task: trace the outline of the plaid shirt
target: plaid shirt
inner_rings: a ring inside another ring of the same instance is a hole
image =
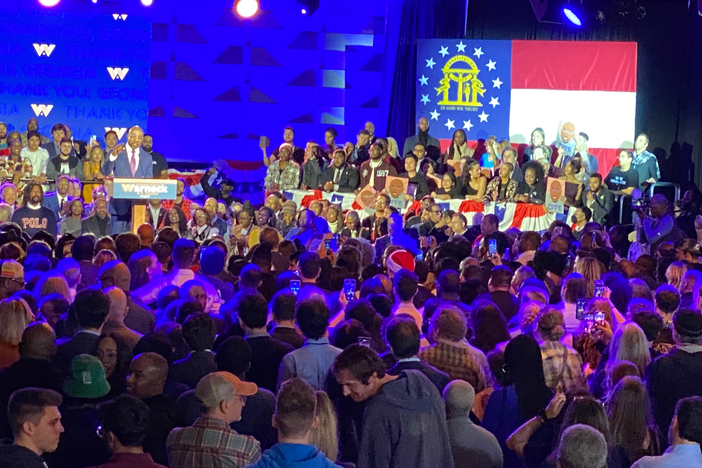
[[[420,350],[418,357],[422,360],[442,371],[448,374],[451,380],[463,380],[471,384],[474,388],[476,393],[478,393],[486,388],[487,372],[488,367],[485,355],[478,349],[470,345],[466,348],[446,343],[440,342],[430,347]]]
[[[300,175],[301,171],[300,166],[291,160],[290,160],[285,169],[281,172],[279,168],[279,161],[275,161],[268,167],[267,174],[265,178],[265,188],[269,189],[272,184],[277,184],[280,188],[281,191],[298,189],[300,182]]]
[[[191,211],[192,201],[188,199],[183,196],[182,201],[180,208],[184,213],[187,221],[190,221],[191,217]],[[168,216],[168,212],[175,206],[175,200],[162,200],[162,206],[166,211],[166,216]]]
[[[169,435],[166,444],[170,468],[241,468],[259,460],[261,456],[260,443],[252,437],[239,434],[230,428],[225,422],[218,419],[203,416],[197,419],[191,427],[173,429]]]
[[[582,370],[582,361],[580,356],[572,347],[565,345],[559,341],[543,341],[539,343],[541,350],[545,380],[548,387],[553,389],[558,392],[565,392],[573,388],[587,388],[584,376]]]

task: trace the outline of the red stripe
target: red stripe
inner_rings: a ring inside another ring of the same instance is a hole
[[[559,41],[512,41],[512,68],[511,85],[512,89],[587,90],[594,91],[636,92],[637,43],[628,42]]]
[[[527,218],[539,218],[545,216],[544,205],[536,205],[524,203],[517,203],[512,223],[512,227],[516,228],[521,230],[522,221]]]
[[[461,213],[472,212],[484,212],[485,208],[484,203],[471,200],[467,200],[462,202],[460,206],[458,211]]]

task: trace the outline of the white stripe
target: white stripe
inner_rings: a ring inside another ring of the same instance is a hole
[[[509,140],[515,143],[529,143],[532,130],[537,127],[543,128],[546,134],[547,145],[556,140],[556,134],[560,121],[575,123],[576,133],[585,132],[589,137],[589,146],[593,148],[610,148],[633,147],[636,101],[636,92],[579,91],[550,90],[532,89],[511,89],[511,98]]]

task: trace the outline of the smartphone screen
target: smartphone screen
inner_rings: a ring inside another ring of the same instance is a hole
[[[579,320],[584,320],[585,313],[585,309],[587,301],[584,299],[578,299],[576,303],[576,319]]]
[[[289,286],[294,295],[295,294],[299,293],[300,287],[301,287],[301,283],[300,280],[291,280]]]
[[[370,348],[371,346],[371,338],[369,337],[358,337],[357,342],[359,345]]]
[[[594,296],[597,297],[603,297],[604,295],[604,289],[605,285],[603,280],[595,280],[594,283]]]
[[[603,312],[599,312],[594,314],[594,322],[597,324],[603,324],[605,321],[605,315]]]
[[[497,254],[497,246],[496,239],[490,239],[489,242],[489,255],[492,256],[493,256]]]
[[[352,279],[345,279],[344,282],[343,290],[346,300],[349,301],[354,300],[355,298],[356,280]]]
[[[331,249],[331,239],[325,239],[325,249],[328,251],[332,250]]]

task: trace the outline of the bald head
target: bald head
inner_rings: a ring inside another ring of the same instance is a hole
[[[158,395],[163,394],[163,389],[168,376],[168,363],[165,358],[158,354],[150,352],[137,355],[131,362],[127,379],[127,392],[132,395],[141,399],[146,399]]]
[[[100,279],[102,288],[106,288],[115,286],[126,292],[130,290],[131,274],[126,264],[117,260],[106,263],[100,270]]]
[[[127,298],[125,292],[119,288],[114,286],[108,288],[104,291],[110,299],[110,307],[107,321],[115,323],[123,324],[125,318],[128,310]]]
[[[23,357],[49,361],[56,353],[57,348],[55,344],[56,336],[51,326],[44,322],[34,322],[24,329],[19,347],[20,353]]]
[[[468,416],[472,408],[475,396],[475,391],[471,384],[462,380],[452,380],[445,388],[443,392],[443,398],[445,402],[447,417],[453,417]]]
[[[151,247],[155,239],[155,231],[153,227],[149,224],[142,224],[137,230],[137,234],[143,247]]]

